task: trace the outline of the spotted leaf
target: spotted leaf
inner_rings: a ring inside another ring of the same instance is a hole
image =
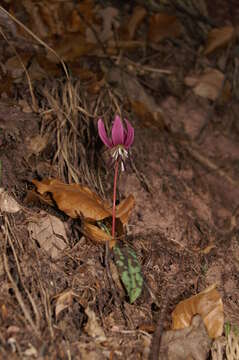
[[[143,283],[143,278],[140,264],[135,253],[131,248],[127,247],[121,247],[121,249],[118,245],[113,248],[114,253],[114,257],[116,265],[122,281],[125,288],[129,297],[130,303],[133,303],[140,295],[142,291]]]

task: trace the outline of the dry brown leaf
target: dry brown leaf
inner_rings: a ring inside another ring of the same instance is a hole
[[[202,317],[210,338],[216,338],[222,335],[223,331],[224,320],[223,305],[221,297],[219,293],[216,289],[215,283],[200,293],[188,299],[182,301],[177,305],[172,314],[172,329],[182,329],[186,327],[190,326],[193,317],[198,314]]]
[[[47,26],[42,18],[41,14],[39,12],[39,7],[31,1],[29,0],[25,0],[24,2],[23,0],[23,5],[28,14],[29,18],[29,26],[36,35],[43,39],[50,35],[49,30]],[[20,31],[22,31],[22,27],[19,27]],[[25,32],[23,32],[23,37],[24,35],[26,36]],[[54,11],[54,15],[58,12]],[[44,6],[43,9],[44,11]]]
[[[136,49],[140,47],[144,47],[145,45],[145,43],[141,41],[132,40],[128,40],[124,41],[120,40],[116,42],[114,41],[116,40],[111,40],[109,41],[108,42],[108,46],[106,50],[107,54],[112,55],[117,54],[119,50],[120,49],[124,50],[122,49],[132,50]]]
[[[160,13],[152,15],[149,21],[149,27],[148,38],[150,42],[152,42],[157,43],[166,38],[178,37],[181,33],[182,29],[181,23],[179,21],[176,16],[170,15],[166,13]]]
[[[85,82],[86,81],[96,81],[97,79],[97,74],[88,69],[82,68],[74,68],[74,63],[73,65],[73,70],[75,74],[79,77],[81,81]]]
[[[85,221],[83,223],[83,228],[82,230],[85,235],[93,241],[101,244],[109,241],[110,248],[116,245],[116,240],[111,238],[111,217],[104,219],[104,222],[109,230],[109,233],[108,233],[99,227],[98,224]],[[124,232],[124,226],[128,223],[129,217],[135,204],[135,200],[133,195],[130,195],[125,199],[117,206],[116,211],[116,233],[118,238],[122,236]]]
[[[40,194],[33,190],[28,190],[26,196],[24,200],[24,204],[28,204],[30,203],[37,204],[41,203],[42,204],[46,204],[52,206],[54,206],[54,202],[49,194],[47,193],[43,195]]]
[[[14,213],[19,212],[21,208],[20,206],[13,197],[8,194],[3,188],[0,188],[0,210],[1,212]]]
[[[5,93],[6,95],[10,97],[12,95],[13,91],[13,78],[8,71],[5,76],[4,74],[1,79],[0,88],[0,96]]]
[[[124,25],[120,31],[120,38],[123,40],[132,40],[134,37],[138,27],[145,17],[147,13],[145,9],[146,8],[144,8],[140,6],[136,6],[133,11],[133,13],[131,17],[127,22],[128,23]]]
[[[90,22],[90,24],[94,23],[95,17],[95,13],[96,5],[94,1],[95,0],[81,0],[79,6],[79,12],[84,18],[89,25]]]
[[[109,82],[113,82],[126,91],[126,94],[133,109],[144,125],[151,127],[154,126],[158,128],[163,128],[164,126],[163,114],[160,108],[155,101],[154,98],[147,93],[144,88],[138,81],[130,75],[122,72],[121,70],[116,68],[112,68],[106,75]]]
[[[212,249],[216,248],[216,245],[212,243],[213,244],[210,244],[206,247],[201,250],[201,251],[203,254],[207,254],[211,252]]]
[[[91,223],[85,222],[84,223],[82,229],[82,231],[86,237],[97,243],[101,244],[105,244],[105,242],[109,241],[109,247],[112,248],[114,247],[116,243],[115,239],[112,239],[111,235],[107,234],[104,230],[101,229],[97,226]]]
[[[26,68],[31,57],[31,55],[26,53],[21,53],[20,53],[18,58],[18,56],[14,56],[8,59],[4,65],[5,69],[6,69],[13,79],[21,78],[24,72],[24,69],[19,60],[19,57]]]
[[[61,68],[56,64],[55,59],[53,63],[51,60],[47,59],[45,55],[37,54],[35,56],[35,60],[39,65],[39,66],[45,73],[45,78],[46,76],[59,77],[61,74]]]
[[[100,9],[98,12],[102,20],[102,29],[99,34],[98,34],[102,42],[108,41],[110,39],[114,37],[114,30],[112,29],[116,29],[120,26],[119,25],[117,18],[118,14],[119,14],[119,10],[113,7],[107,7],[103,9]],[[94,35],[93,33],[91,37],[95,43],[97,40]]]
[[[82,20],[82,19],[78,13],[77,9],[73,9],[73,10],[70,17],[70,22],[71,23],[67,24],[67,31],[70,32],[76,32],[84,34],[85,32],[85,24]]]
[[[106,42],[111,39],[115,38],[115,32],[119,27],[119,22],[117,18],[119,11],[118,9],[111,7],[108,7],[104,8],[98,8],[97,12],[97,18],[94,22],[94,31],[88,26],[85,33],[86,38],[86,42],[95,44],[99,43],[99,39],[102,42]]]
[[[43,151],[46,146],[48,142],[48,135],[40,136],[42,135],[37,135],[35,136],[30,138],[26,138],[28,151],[30,154],[34,154],[37,155],[41,152]]]
[[[190,326],[183,329],[177,330],[171,330],[163,332],[160,346],[160,350],[159,359],[176,360],[204,360],[208,359],[208,357],[212,341],[209,337],[205,328],[202,318],[198,315],[193,318]]]
[[[146,127],[163,129],[165,127],[163,117],[161,112],[157,111],[154,112],[148,108],[146,104],[136,100],[131,100],[130,98],[130,102],[132,109],[137,116],[141,121],[141,124]]]
[[[202,249],[203,248],[197,247],[193,248],[194,253],[195,252],[199,252],[203,254],[207,254],[211,252],[212,249],[216,248],[216,245],[212,243],[210,243],[210,244],[206,246],[206,247]]]
[[[34,240],[36,240],[41,247],[45,250],[52,259],[57,259],[61,255],[61,251],[65,249],[67,245],[67,238],[65,228],[63,223],[61,220],[54,216],[41,212],[39,217],[30,220],[28,226],[28,230]]]
[[[36,187],[38,192],[29,191],[25,201],[29,202],[39,200],[50,205],[54,205],[54,204],[49,196],[48,197],[49,192],[60,210],[64,212],[69,216],[73,218],[82,217],[82,231],[86,237],[96,242],[101,244],[108,241],[111,248],[116,244],[115,239],[112,239],[111,235],[112,211],[109,204],[100,199],[97,195],[88,188],[79,184],[66,184],[54,179],[47,179],[42,181],[32,180]],[[116,231],[117,237],[121,237],[124,232],[124,227],[127,223],[135,203],[134,195],[130,195],[118,205],[116,209]],[[100,224],[97,222],[104,220],[104,224]],[[109,229],[108,232],[104,230],[105,226]]]
[[[29,346],[23,353],[23,357],[28,359],[33,358],[37,358],[38,356],[38,352],[36,348],[31,344],[29,344]]]
[[[195,94],[204,98],[206,98],[214,101],[214,100],[218,99],[219,96],[221,92],[223,93],[222,88],[224,84],[224,74],[218,70],[216,69],[209,68],[204,71],[204,73],[198,76],[193,76],[191,77],[189,76],[185,78],[185,84],[188,86],[193,87],[193,90]]]
[[[42,3],[40,2],[38,3],[39,15],[43,24],[45,25],[47,30],[48,36],[57,35],[62,35],[64,32],[64,24],[61,17],[61,6],[60,2],[56,2],[51,1],[53,2],[46,2]]]
[[[27,101],[28,100],[23,99],[19,99],[18,102],[18,103],[21,108],[22,112],[27,113],[32,113],[33,111],[31,107]]]
[[[99,325],[95,312],[90,309],[89,306],[85,309],[85,310],[86,315],[88,316],[88,320],[86,325],[84,329],[87,334],[91,337],[93,337],[96,342],[99,343],[106,341],[107,338],[106,337],[104,331],[100,325]]]
[[[1,316],[4,322],[5,321],[6,321],[9,315],[9,311],[6,305],[7,304],[2,304],[1,307]]]
[[[204,50],[204,55],[207,55],[211,53],[217,49],[221,47],[223,47],[229,44],[232,40],[235,34],[235,30],[233,26],[224,26],[226,27],[212,29],[208,34],[208,38],[207,43]]]
[[[80,56],[88,55],[98,48],[98,44],[93,44],[86,41],[85,37],[80,34],[76,33],[75,34],[67,35],[62,38],[55,44],[54,49],[61,58],[65,61],[73,61],[78,60]],[[52,53],[48,53],[47,58],[51,61],[57,63],[59,62],[59,58],[58,60]]]
[[[32,181],[37,188],[37,191],[42,195],[48,192],[52,194],[52,196],[58,207],[62,211],[66,213],[69,217],[76,218],[82,216],[87,219],[98,221],[102,220],[107,217],[111,216],[110,207],[107,203],[102,201],[98,195],[97,195],[88,188],[79,184],[65,184],[58,180],[54,179],[47,179],[42,181],[32,180]]]
[[[98,94],[102,88],[105,84],[105,81],[104,76],[103,78],[97,81],[93,82],[89,85],[87,87],[87,92],[92,95]]]
[[[57,320],[61,312],[72,305],[72,301],[73,301],[74,294],[72,290],[68,290],[58,295],[57,298],[55,308],[55,314],[56,320]]]
[[[128,223],[129,217],[135,205],[135,199],[133,195],[132,194],[127,197],[127,198],[120,202],[116,209],[116,217],[119,218],[123,225],[125,225]]]

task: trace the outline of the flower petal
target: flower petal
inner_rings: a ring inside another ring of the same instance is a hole
[[[102,119],[99,119],[98,122],[98,132],[100,137],[102,141],[107,147],[112,148],[113,146],[112,142],[108,137],[106,133],[105,127],[103,122]]]
[[[119,145],[123,145],[124,143],[124,130],[122,122],[119,116],[117,114],[116,116],[113,123],[112,130],[112,137],[113,145],[115,146]]]
[[[131,125],[127,119],[125,119],[125,120],[127,127],[127,135],[125,139],[124,144],[125,148],[128,149],[132,144],[134,140],[134,129]]]

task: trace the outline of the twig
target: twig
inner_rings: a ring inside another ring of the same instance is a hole
[[[163,330],[163,323],[167,312],[168,304],[167,298],[166,295],[166,290],[164,290],[164,293],[162,297],[162,305],[158,321],[157,326],[152,339],[151,343],[151,347],[149,356],[148,360],[159,360],[159,355],[161,342]]]
[[[22,310],[25,317],[29,323],[32,329],[37,336],[39,336],[39,333],[28,311],[25,305],[20,292],[12,276],[11,276],[8,264],[8,262],[6,254],[3,254],[3,258],[5,270],[9,280],[10,280],[11,283],[17,300]]]

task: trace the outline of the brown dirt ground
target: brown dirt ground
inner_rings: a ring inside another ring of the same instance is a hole
[[[229,103],[213,107],[209,101],[200,99],[181,84],[179,90],[158,80],[152,79],[151,85],[158,90],[151,92],[163,112],[165,129],[144,127],[132,113],[130,117],[135,128],[135,141],[132,151],[132,167],[128,163],[126,173],[122,174],[119,183],[119,194],[123,198],[129,194],[135,195],[136,203],[128,228],[128,233],[125,240],[135,250],[141,264],[146,284],[142,295],[133,305],[129,304],[123,290],[118,289],[121,306],[115,303],[108,281],[104,261],[104,248],[87,240],[77,229],[77,221],[70,222],[64,214],[45,205],[34,205],[24,202],[27,191],[32,188],[31,179],[58,174],[57,165],[50,166],[55,147],[51,143],[39,154],[33,154],[29,149],[29,140],[40,133],[42,119],[38,114],[22,112],[17,100],[1,97],[0,102],[0,133],[1,187],[9,191],[22,207],[21,211],[15,214],[2,213],[0,219],[2,231],[0,238],[1,253],[5,255],[0,264],[0,359],[144,359],[148,357],[152,331],[155,327],[163,304],[167,305],[167,312],[163,320],[165,329],[170,327],[171,313],[178,302],[199,292],[216,282],[224,304],[225,321],[239,326],[239,239],[238,232],[239,210],[238,204],[239,194],[238,181],[239,177],[238,114],[238,100],[232,96]],[[62,220],[69,236],[67,247],[55,261],[29,236],[27,225],[30,217],[39,216],[40,210],[55,215]],[[100,342],[91,338],[84,329],[88,318],[85,310],[89,304],[97,316],[99,323],[106,335],[106,341]],[[177,56],[172,53],[167,67],[177,69],[179,57],[185,67],[181,70],[185,74],[188,65],[192,66],[193,60],[184,48]],[[56,318],[55,309],[58,295],[69,290],[73,293],[70,303]],[[112,173],[107,173],[103,179],[107,195],[110,200]],[[24,86],[25,97],[30,95]],[[96,127],[97,117],[91,125]],[[151,66],[156,67],[152,60]]]

